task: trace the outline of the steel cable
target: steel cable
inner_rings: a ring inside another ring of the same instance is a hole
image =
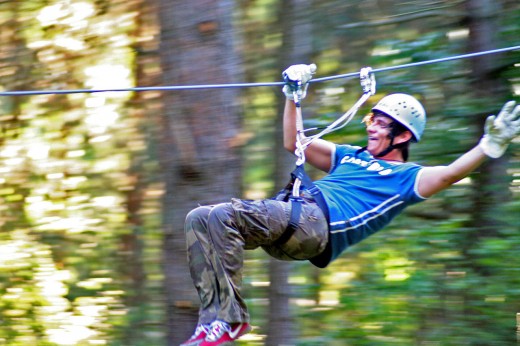
[[[35,95],[58,94],[98,93],[105,92],[134,92],[157,91],[192,90],[205,89],[240,88],[283,86],[285,82],[267,82],[263,83],[247,83],[225,84],[186,85],[162,86],[139,87],[102,89],[81,89],[59,90],[31,90],[9,91],[0,91],[0,96],[28,96]],[[372,69],[373,73],[383,72],[426,65],[454,60],[471,58],[485,55],[494,54],[517,50],[520,50],[520,46],[509,47],[472,53],[418,62],[386,67]],[[346,78],[358,77],[361,72],[350,73],[318,78],[312,80],[308,83],[318,83],[337,79]]]

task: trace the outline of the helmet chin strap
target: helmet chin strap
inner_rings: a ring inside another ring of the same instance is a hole
[[[392,134],[390,137],[390,142],[389,146],[378,154],[374,155],[374,157],[379,158],[386,156],[388,154],[395,149],[395,146],[393,144],[394,140],[394,136]]]
[[[374,155],[372,155],[376,158],[380,158],[386,155],[396,148],[393,144],[393,138],[392,141],[390,145],[385,149],[378,154]],[[366,150],[367,150],[367,146],[364,146],[357,151],[356,154],[358,154]]]
[[[397,130],[393,126],[392,129],[388,135],[388,138],[390,141],[389,145],[385,149],[378,153],[373,155],[373,157],[380,159],[390,153],[395,149],[403,149],[402,154],[402,159],[405,163],[408,159],[408,152],[407,147],[410,140],[409,138],[403,142],[395,144],[394,143],[396,136],[403,132]],[[359,153],[363,151],[367,150],[367,145],[358,151]]]
[[[394,146],[395,133],[390,133],[389,135],[390,143],[387,148],[376,154],[372,156],[379,159],[387,155],[395,149],[398,149],[403,147],[407,142],[395,144]],[[356,154],[358,154],[368,149],[366,145],[358,150]],[[407,155],[402,154],[404,155],[403,159],[406,163],[407,159]]]

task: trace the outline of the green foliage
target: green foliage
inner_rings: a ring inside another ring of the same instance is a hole
[[[0,98],[0,320],[0,343],[7,345],[58,345],[62,344],[159,345],[163,341],[164,299],[161,268],[160,200],[163,192],[163,176],[156,155],[159,120],[142,117],[147,107],[159,114],[156,98],[138,101],[136,95],[125,94],[88,94]],[[512,345],[515,341],[515,317],[519,307],[520,191],[520,158],[517,141],[504,159],[506,167],[489,185],[481,186],[482,177],[493,175],[486,166],[453,188],[407,211],[389,227],[349,250],[327,269],[319,271],[307,263],[295,263],[290,278],[294,288],[292,304],[298,324],[298,345]],[[132,86],[136,78],[137,53],[139,16],[131,1],[0,1],[0,86],[1,90]],[[317,77],[353,72],[364,66],[385,67],[464,54],[470,42],[463,3],[341,1],[316,1],[306,17],[313,28],[313,60],[318,66]],[[432,166],[449,163],[478,141],[484,116],[498,110],[504,100],[519,96],[518,51],[493,56],[490,74],[505,88],[482,94],[471,71],[473,60],[460,60],[376,74],[379,91],[362,109],[350,125],[326,138],[332,141],[364,145],[365,130],[359,121],[374,102],[388,92],[409,92],[422,99],[428,111],[428,124],[424,140],[412,147],[411,160]],[[244,90],[244,133],[245,197],[264,197],[275,188],[272,178],[276,103],[282,95],[279,89],[258,88]],[[279,51],[284,49],[281,28],[283,13],[278,13],[279,0],[237,2],[237,30],[243,37],[242,46],[247,82],[277,81],[284,66],[277,66]],[[350,108],[362,93],[356,78],[312,84],[303,106],[306,127],[327,125]],[[242,341],[242,345],[260,345],[264,337],[268,279],[266,256],[258,250],[249,255],[244,283],[259,341]],[[498,1],[496,47],[518,45],[520,7],[513,1]],[[481,196],[498,191],[508,192],[504,198],[483,206]],[[444,14],[400,21],[407,16],[437,10]]]
[[[314,269],[301,264],[294,273],[296,312],[300,326],[299,345],[401,345],[424,344],[459,345],[482,344],[507,345],[515,342],[514,326],[518,305],[518,261],[515,257],[520,247],[518,185],[507,178],[499,185],[487,186],[488,191],[511,189],[509,199],[499,202],[500,228],[488,234],[472,220],[479,211],[475,194],[481,173],[479,169],[466,180],[426,202],[412,208],[386,229],[351,249],[317,277]],[[469,36],[466,28],[457,19],[458,4],[453,4],[451,15],[420,22],[406,22],[378,27],[369,25],[375,20],[412,11],[412,6],[431,6],[423,2],[407,3],[395,8],[387,7],[369,12],[370,4],[365,4],[366,13],[360,13],[361,3],[328,1],[317,4],[311,16],[314,30],[315,56],[313,60],[318,66],[318,77],[357,71],[361,66],[386,67],[447,57],[467,53]],[[412,147],[411,159],[422,164],[439,165],[451,162],[476,143],[481,134],[483,117],[498,110],[518,87],[519,70],[513,66],[518,59],[517,52],[493,56],[494,65],[500,66],[501,82],[510,90],[503,93],[490,91],[486,97],[475,97],[474,75],[470,74],[471,60],[458,60],[376,74],[379,89],[375,99],[389,92],[405,92],[414,94],[425,104],[428,114],[428,126],[423,140]],[[349,108],[361,94],[356,79],[311,84],[309,95],[304,102],[305,127],[327,125]],[[515,34],[520,28],[514,14],[519,12],[518,6],[508,9],[508,3],[500,2],[503,9],[497,17],[499,41],[497,47],[515,46]],[[348,127],[328,136],[328,140],[364,145],[364,128],[355,120]],[[510,150],[507,174],[518,174],[518,145],[514,144]],[[360,109],[361,116],[370,110],[368,105]],[[342,24],[360,24],[346,29],[341,29]]]
[[[154,325],[163,317],[154,302],[143,298],[142,292],[147,286],[151,294],[159,288],[157,243],[159,220],[142,218],[141,230],[133,222],[137,215],[158,209],[159,202],[154,198],[141,197],[142,209],[130,210],[130,196],[140,182],[142,196],[161,189],[155,177],[139,182],[130,168],[146,151],[145,140],[140,130],[140,122],[126,106],[132,96],[128,93],[113,94],[92,94],[48,95],[2,100],[2,144],[0,148],[2,205],[0,216],[5,236],[0,242],[0,284],[2,296],[0,303],[0,343],[8,345],[47,345],[66,344],[83,345],[127,338],[139,334],[127,332],[136,320],[150,326],[138,336],[144,344],[158,343],[161,338]],[[112,8],[101,11],[102,2],[31,1],[0,3],[0,14],[12,20],[0,22],[2,33],[12,30],[13,35],[0,53],[9,66],[0,78],[1,89],[87,88],[129,86],[133,83],[134,58],[131,47],[135,16],[121,13],[131,7]],[[156,161],[140,167],[142,176],[153,173],[157,166]],[[142,281],[146,275],[156,275],[155,279]],[[150,245],[150,250],[142,250],[145,244]]]

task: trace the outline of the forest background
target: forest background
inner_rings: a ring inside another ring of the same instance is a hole
[[[281,109],[284,99],[279,87],[265,87],[161,91],[46,94],[0,98],[0,345],[177,345],[191,334],[195,326],[198,303],[186,263],[183,229],[184,215],[196,205],[226,201],[231,197],[262,198],[271,196],[286,183],[294,158],[281,147]],[[281,81],[281,72],[290,64],[315,62],[318,77],[354,72],[365,66],[379,68],[519,45],[520,5],[516,0],[417,1],[261,0],[110,0],[32,0],[28,1],[0,1],[0,91],[128,88],[132,87]],[[244,289],[255,329],[238,343],[242,345],[510,345],[517,343],[516,314],[520,312],[520,152],[518,139],[502,159],[491,160],[456,186],[409,210],[385,230],[349,250],[322,271],[305,262],[288,263],[272,260],[260,250],[247,253]],[[377,73],[378,90],[350,125],[327,138],[333,141],[364,145],[365,131],[359,120],[386,92],[408,92],[419,98],[427,109],[428,123],[424,139],[411,149],[411,160],[425,165],[447,164],[474,145],[482,134],[483,120],[510,99],[520,100],[520,51],[515,51]],[[352,106],[362,92],[356,77],[312,84],[303,105],[306,126],[328,124]]]

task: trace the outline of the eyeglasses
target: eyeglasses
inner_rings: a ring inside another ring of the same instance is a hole
[[[385,119],[389,119],[386,116],[372,113],[370,113],[363,118],[362,122],[365,123],[366,127],[372,126],[376,126],[380,128],[381,129],[387,129],[391,128],[393,123],[392,121],[389,122]]]

